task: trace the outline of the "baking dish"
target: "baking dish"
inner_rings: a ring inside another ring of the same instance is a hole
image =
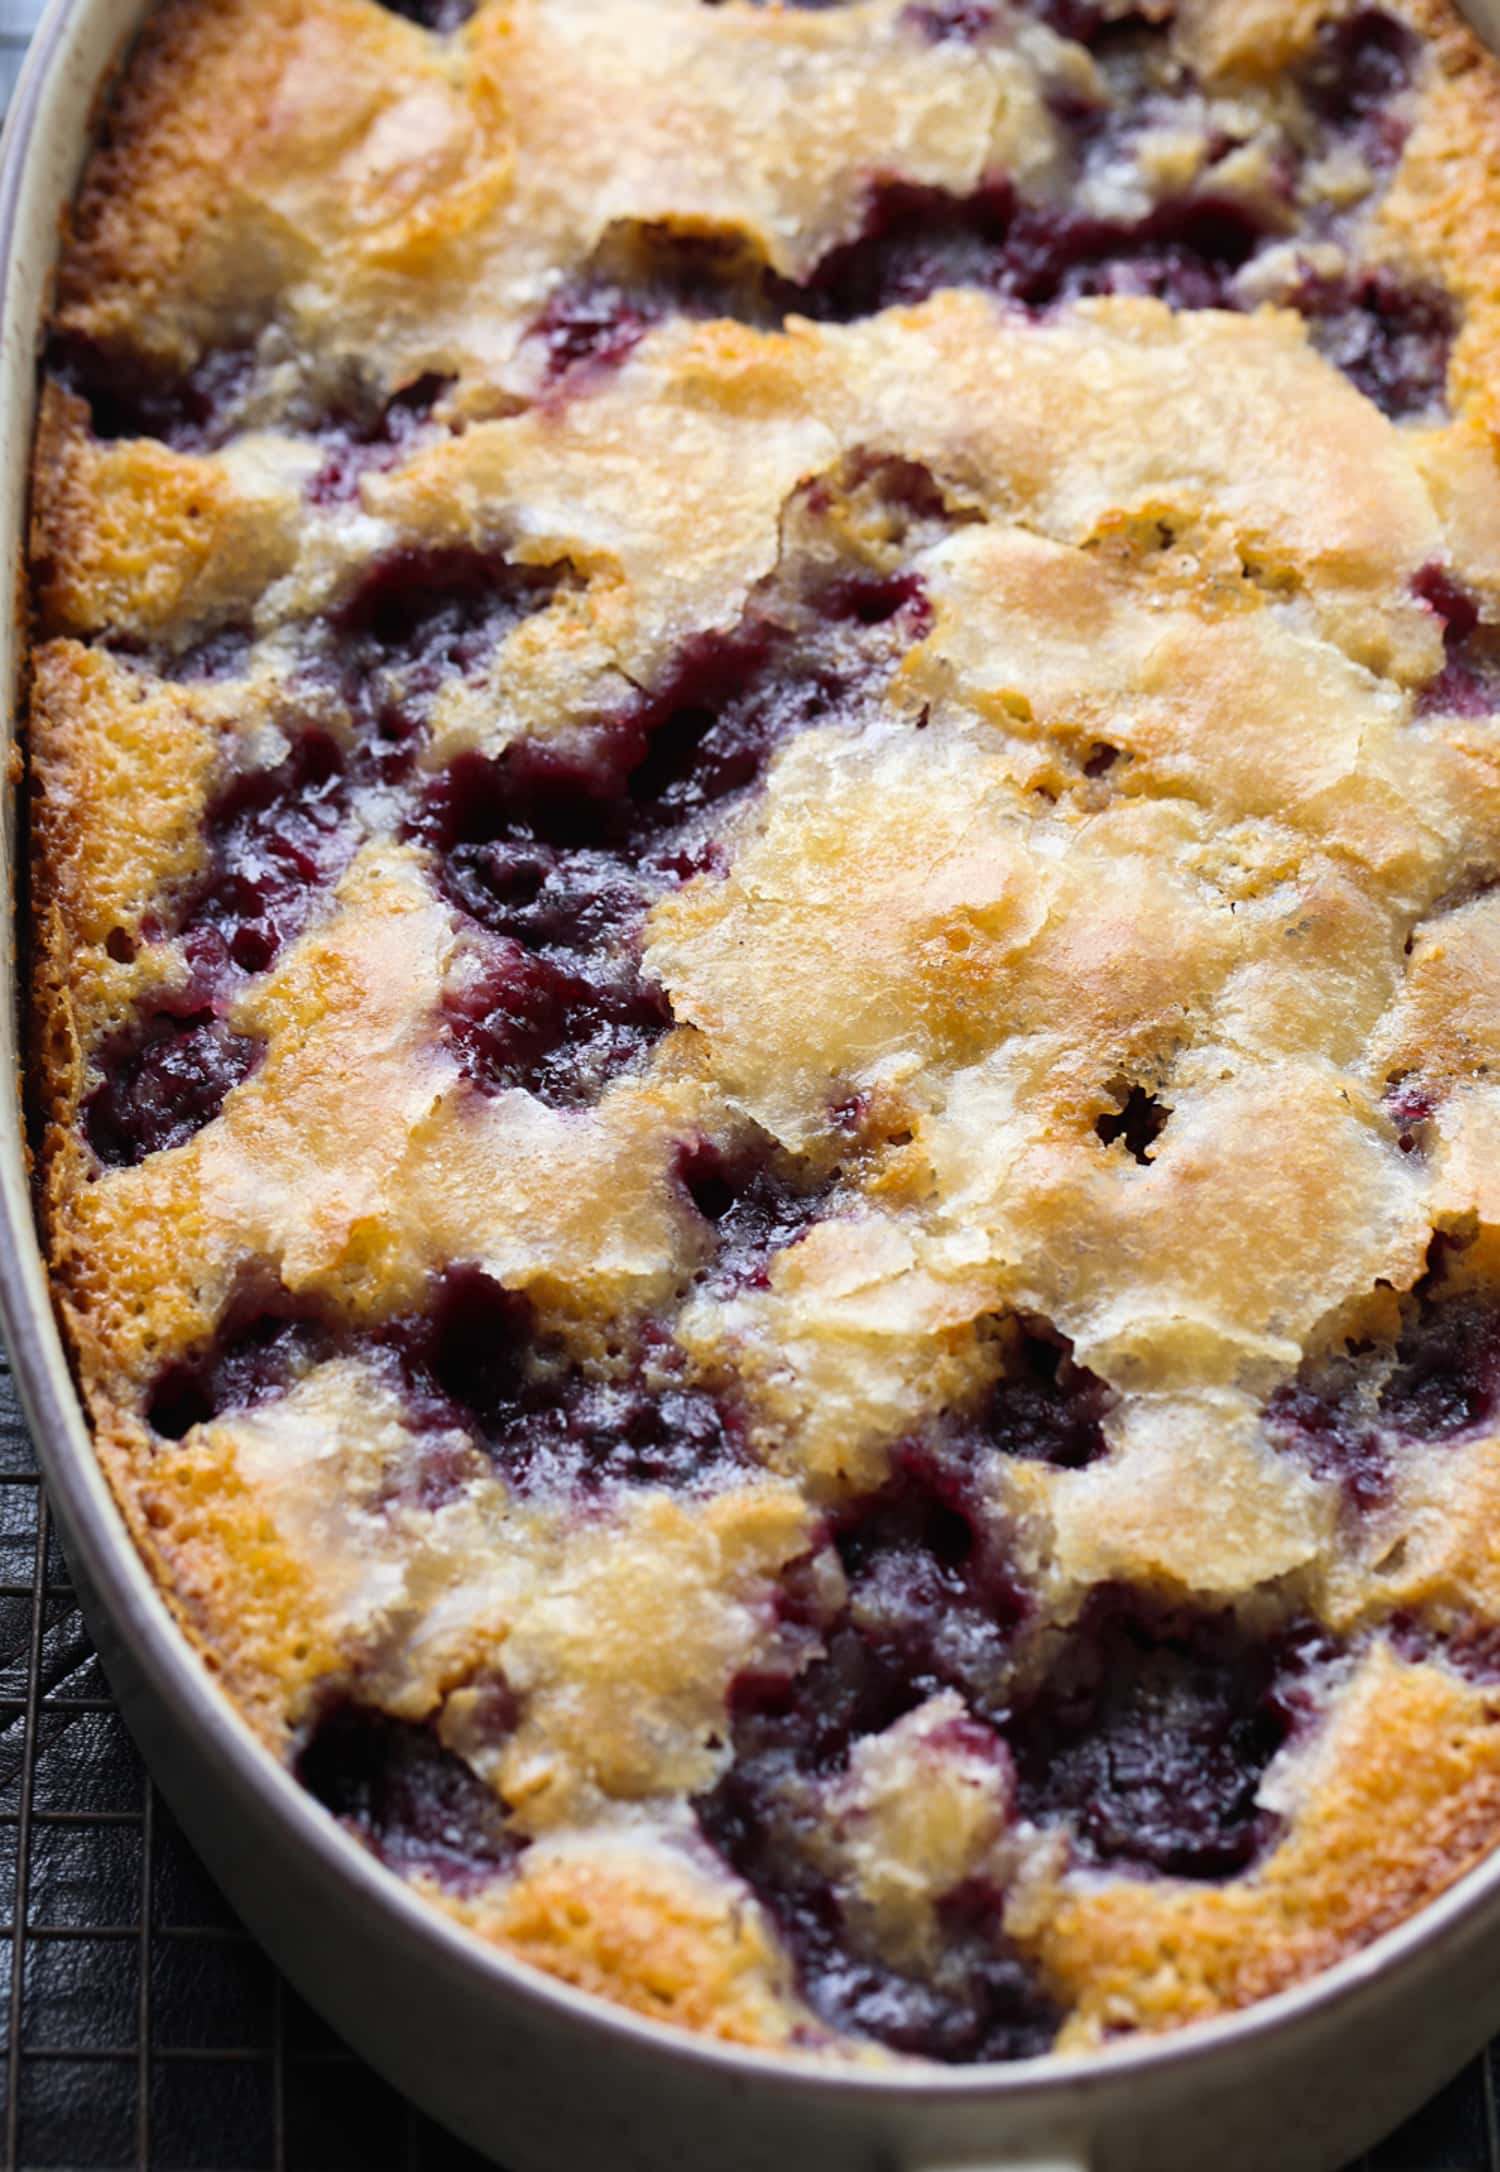
[[[1391,2121],[1467,2050],[1489,2022],[1487,1948],[1496,1866],[1477,1874],[1412,1925],[1307,1989],[1182,2039],[1121,2048],[1087,2064],[1061,2060],[961,2076],[917,2071],[866,2078],[704,2047],[650,2029],[535,1978],[438,1921],[374,1867],[253,1745],[174,1632],[122,1534],[96,1470],[54,1335],[29,1220],[16,1114],[10,1112],[2,1184],[10,1235],[3,1293],[20,1373],[80,1582],[127,1709],[175,1804],[224,1883],[308,1995],[407,2088],[514,2167],[722,2163],[733,2172],[788,2159],[842,2167],[1198,2164],[1209,2145],[1229,2164],[1334,2165]],[[11,534],[19,536],[36,326],[57,214],[81,157],[92,89],[137,11],[120,0],[53,10],[18,97],[0,191]]]

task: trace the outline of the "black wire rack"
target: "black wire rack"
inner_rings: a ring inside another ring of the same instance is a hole
[[[287,1986],[226,1907],[148,1779],[116,1709],[76,1603],[8,1375],[0,1360],[0,1995],[6,2014],[4,2153],[5,2172],[115,2172],[478,2172],[482,2161],[403,2102],[317,2019]]]
[[[0,1355],[0,2008],[5,2014],[3,2172],[482,2172],[483,2161],[406,2104],[306,2007],[250,1939],[202,1869],[147,1776],[117,1710],[78,1609],[5,1363]],[[1500,2172],[1496,2044],[1353,2172]],[[0,109],[9,98],[41,0],[0,0]]]

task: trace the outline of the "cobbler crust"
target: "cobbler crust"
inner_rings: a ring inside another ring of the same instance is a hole
[[[31,777],[35,1086],[53,1283],[106,1472],[176,1618],[269,1747],[433,1904],[562,1979],[679,2026],[856,2061],[1087,2047],[1241,2006],[1327,1966],[1439,1893],[1500,1838],[1500,74],[1444,0],[753,5],[750,0],[166,0],[128,58],[69,223],[46,359],[34,474]]]

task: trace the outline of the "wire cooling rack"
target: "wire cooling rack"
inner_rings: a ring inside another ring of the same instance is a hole
[[[0,1354],[0,2010],[5,2016],[3,2172],[481,2172],[482,2161],[404,2102],[299,2000],[235,1920],[150,1783],[119,1716],[78,1610],[6,1366]],[[1496,2044],[1353,2172],[1500,2172]],[[9,99],[41,0],[0,0],[0,108]]]
[[[482,2161],[418,2114],[349,2052],[283,1982],[222,1901],[146,1776],[115,1707],[76,1604],[7,1372],[0,1359],[0,1997],[6,2017],[5,2171],[135,2172],[478,2172]]]

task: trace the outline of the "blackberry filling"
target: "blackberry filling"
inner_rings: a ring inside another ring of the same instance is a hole
[[[932,1696],[953,1689],[981,1717],[997,1723],[1005,1717],[1013,1642],[1026,1610],[1025,1597],[1012,1572],[1004,1539],[977,1493],[974,1474],[961,1460],[912,1443],[896,1456],[892,1476],[879,1493],[845,1508],[832,1524],[832,1537],[847,1584],[847,1602],[836,1620],[821,1623],[825,1653],[796,1675],[742,1675],[734,1690],[736,1755],[772,1747],[806,1773],[829,1777],[844,1770],[855,1741],[883,1731]]]
[[[184,1144],[218,1115],[229,1092],[251,1074],[262,1052],[260,1042],[232,1033],[208,1006],[178,1013],[158,1010],[131,1032],[104,1046],[97,1061],[104,1076],[82,1105],[82,1124],[89,1144],[101,1162],[110,1167],[134,1167],[154,1153]]]
[[[835,1524],[835,1542],[849,1587],[849,1623],[860,1645],[868,1695],[888,1709],[882,1727],[930,1696],[948,1688],[961,1694],[970,1710],[986,1719],[1004,1715],[1012,1636],[1026,1613],[1025,1597],[1013,1574],[1003,1533],[984,1500],[975,1466],[956,1444],[912,1444],[896,1454],[891,1480],[878,1494],[850,1509]]]
[[[1336,145],[1352,144],[1376,178],[1387,174],[1404,144],[1418,43],[1404,24],[1367,7],[1324,27],[1298,82],[1301,115],[1285,125],[1278,207],[1273,213],[1212,185],[1215,166],[1236,147],[1233,133],[1206,137],[1204,177],[1190,194],[1164,198],[1132,217],[1106,216],[1081,204],[1027,201],[999,174],[966,196],[888,176],[872,185],[860,233],[831,250],[802,283],[780,279],[735,236],[675,236],[665,227],[634,228],[555,298],[534,329],[554,383],[621,361],[653,325],[672,315],[725,316],[772,327],[793,313],[843,323],[956,286],[977,287],[1035,316],[1088,296],[1119,294],[1155,297],[1180,310],[1247,307],[1239,274],[1262,249],[1299,225],[1308,239],[1343,236],[1348,220],[1328,205],[1297,212],[1299,179]],[[1314,343],[1384,412],[1396,419],[1441,411],[1457,311],[1446,292],[1357,265],[1338,278],[1307,272],[1281,298],[1305,313]],[[1112,14],[1087,0],[1051,0],[1026,11],[1097,52],[1112,93],[1102,104],[1059,91],[1053,109],[1073,139],[1082,185],[1100,169],[1136,162],[1138,141],[1179,121],[1199,97],[1199,86],[1165,54],[1169,7]],[[903,19],[929,42],[982,39],[997,18],[990,0],[915,0]]]
[[[572,974],[510,942],[492,946],[480,969],[458,989],[448,989],[443,998],[443,1035],[465,1075],[486,1092],[523,1089],[553,1108],[590,1108],[615,1078],[639,1066],[673,1022],[665,994],[640,978],[627,961],[612,962],[603,970]]]
[[[1089,1861],[1196,1879],[1221,1879],[1247,1868],[1275,1828],[1256,1800],[1262,1774],[1291,1730],[1291,1708],[1278,1691],[1278,1655],[1223,1616],[1153,1614],[1139,1597],[1120,1590],[1093,1594],[1077,1626],[1068,1633],[1040,1688],[1021,1705],[1005,1733],[1015,1760],[1019,1809],[1033,1821],[1067,1820],[1079,1853]]]
[[[76,335],[60,335],[49,343],[44,365],[50,378],[88,404],[92,434],[101,441],[154,437],[181,452],[200,453],[220,447],[235,430],[255,368],[253,349],[239,345],[208,350],[188,372],[176,375],[144,355],[120,348],[109,349]]]
[[[717,1249],[704,1277],[715,1295],[728,1295],[740,1289],[767,1287],[771,1256],[793,1244],[818,1221],[841,1172],[818,1176],[776,1148],[770,1139],[753,1140],[733,1149],[723,1149],[701,1139],[678,1150],[677,1177],[697,1213],[714,1231]]]
[[[209,1422],[227,1412],[249,1408],[285,1393],[297,1373],[331,1353],[334,1338],[315,1317],[297,1310],[290,1299],[278,1294],[278,1300],[263,1308],[241,1303],[231,1308],[209,1345],[195,1356],[175,1362],[158,1375],[147,1411],[148,1424],[163,1438],[181,1439],[193,1426]]]
[[[1383,268],[1336,278],[1308,275],[1286,297],[1308,322],[1310,341],[1380,410],[1395,421],[1442,411],[1445,400],[1449,358],[1457,320],[1451,298],[1437,288],[1401,282]]]
[[[508,1829],[504,1802],[458,1756],[444,1747],[433,1730],[348,1701],[331,1705],[316,1722],[296,1761],[296,1775],[309,1792],[389,1866],[401,1873],[429,1875],[451,1892],[471,1892],[514,1863],[524,1843]]]
[[[180,1439],[195,1425],[276,1399],[310,1366],[341,1356],[364,1356],[398,1380],[418,1435],[467,1434],[514,1492],[578,1498],[631,1484],[695,1491],[722,1484],[751,1465],[740,1426],[722,1400],[683,1379],[675,1347],[663,1331],[648,1329],[632,1353],[601,1366],[581,1364],[542,1329],[529,1302],[474,1267],[453,1267],[437,1278],[424,1311],[373,1332],[337,1328],[278,1289],[262,1301],[249,1294],[233,1303],[207,1347],[165,1368],[153,1385],[147,1420],[162,1438]],[[423,1463],[418,1493],[428,1507],[439,1505],[442,1472]]]
[[[476,676],[517,623],[546,605],[562,580],[563,568],[516,565],[502,555],[450,546],[399,549],[374,564],[335,618],[327,663],[357,725],[389,745],[408,745],[422,729],[433,697],[448,678]]]
[[[1274,1392],[1266,1407],[1267,1430],[1276,1447],[1299,1455],[1317,1478],[1339,1483],[1354,1509],[1373,1508],[1388,1499],[1400,1459],[1421,1448],[1470,1437],[1492,1424],[1500,1407],[1500,1307],[1489,1292],[1444,1293],[1439,1276],[1432,1272],[1407,1301],[1404,1329],[1393,1347],[1356,1340],[1331,1353],[1304,1360],[1295,1378]]]
[[[1174,11],[1170,0],[1139,10],[1113,11],[1100,0],[1011,0],[1017,12],[1043,23],[1058,35],[1091,48],[1106,37],[1156,29],[1169,22]]]
[[[452,32],[468,21],[474,12],[478,0],[379,0],[389,11],[434,33],[445,34]]]
[[[993,289],[999,286],[997,267],[1016,214],[1016,193],[1008,181],[998,179],[967,196],[888,178],[872,186],[859,235],[826,254],[810,277],[803,302],[805,313],[839,322],[851,322],[897,303],[915,303],[944,287],[974,285]]]
[[[174,683],[216,683],[246,676],[253,638],[250,628],[229,623],[176,650],[118,635],[104,644],[116,655],[150,672],[153,676]]]
[[[1075,1362],[1072,1342],[1045,1322],[1034,1320],[1008,1322],[1005,1371],[969,1417],[950,1421],[944,1432],[948,1455],[975,1459],[988,1450],[1069,1470],[1084,1468],[1108,1451],[1102,1424],[1115,1399],[1104,1380]]]
[[[914,0],[903,12],[902,21],[930,42],[977,43],[995,28],[1000,13],[995,0]]]
[[[877,2041],[900,2053],[950,2063],[1037,2056],[1049,2049],[1061,2017],[1003,1932],[1003,1896],[983,1885],[968,1882],[938,1902],[938,1947],[926,1969],[882,1952],[876,1929],[818,1862],[818,1809],[796,1777],[794,1748],[778,1743],[776,1727],[741,1714],[735,1719],[736,1761],[729,1774],[697,1807],[701,1831],[767,1910],[792,1957],[806,2002],[828,2026]]]
[[[386,1340],[400,1361],[415,1415],[426,1428],[457,1426],[470,1433],[508,1485],[523,1496],[580,1497],[634,1483],[690,1491],[711,1488],[744,1471],[750,1461],[737,1423],[719,1399],[680,1378],[669,1338],[647,1336],[633,1356],[605,1369],[581,1364],[540,1331],[528,1300],[504,1289],[476,1267],[448,1269],[424,1314],[387,1333]]]
[[[1416,710],[1419,715],[1441,713],[1476,719],[1500,712],[1500,627],[1482,623],[1478,602],[1437,564],[1424,568],[1413,583],[1417,593],[1442,620],[1445,662],[1440,674],[1421,692]]]
[[[1444,1663],[1467,1680],[1487,1687],[1500,1683],[1500,1627],[1477,1620],[1452,1631],[1442,1630],[1410,1613],[1393,1614],[1387,1628],[1392,1647],[1401,1658],[1411,1664]]]
[[[488,1092],[520,1086],[557,1108],[589,1105],[612,1079],[639,1062],[673,1021],[664,995],[639,975],[639,949],[646,913],[661,892],[720,862],[715,818],[757,786],[776,747],[797,732],[845,714],[871,670],[886,627],[900,617],[907,633],[925,625],[925,599],[915,578],[836,580],[814,599],[812,627],[803,635],[770,618],[751,618],[738,632],[690,642],[661,689],[567,745],[517,742],[494,760],[463,756],[429,790],[412,830],[434,853],[439,888],[493,940],[481,961],[444,996],[444,1032],[467,1075]]]
[[[1422,1128],[1434,1115],[1436,1104],[1432,1096],[1417,1080],[1402,1078],[1389,1083],[1382,1099],[1386,1110],[1397,1131],[1397,1141],[1400,1151],[1409,1154],[1420,1150],[1422,1143]]]
[[[615,229],[584,270],[560,286],[527,337],[545,358],[545,378],[553,385],[580,381],[588,374],[621,363],[653,326],[672,316],[701,319],[725,316],[770,327],[785,314],[779,299],[786,289],[741,235],[680,231],[663,223],[626,222]]]
[[[807,2001],[825,2021],[908,2053],[946,2061],[1027,2056],[1048,2048],[1059,2018],[1003,1935],[1001,1895],[982,1884],[966,1884],[938,1901],[939,1950],[927,1966],[907,1964],[882,1951],[877,1928],[827,1870],[820,1785],[846,1771],[856,1741],[880,1733],[939,1690],[958,1687],[972,1703],[1000,1712],[1011,1640],[1024,1607],[997,1540],[988,1533],[960,1476],[911,1450],[882,1494],[848,1511],[835,1534],[849,1589],[847,1607],[824,1631],[824,1654],[798,1675],[742,1675],[731,1693],[733,1762],[696,1810],[703,1833],[767,1908],[794,1957]],[[979,1722],[962,1722],[965,1750],[1004,1758],[998,1736]]]
[[[237,777],[211,806],[207,817],[208,871],[182,906],[176,925],[199,984],[218,987],[234,972],[252,975],[266,970],[308,922],[317,895],[337,879],[352,857],[358,838],[349,807],[349,783],[340,746],[324,732],[305,730],[279,765]]]
[[[1330,133],[1355,139],[1366,162],[1377,170],[1394,164],[1404,144],[1406,130],[1396,106],[1412,85],[1419,44],[1410,29],[1379,9],[1366,7],[1320,25],[1315,53],[1302,78],[1302,90],[1310,110]]]
[[[398,464],[427,432],[435,405],[452,386],[452,378],[429,372],[398,390],[380,409],[362,412],[356,406],[345,413],[330,415],[317,432],[325,450],[324,463],[308,486],[307,494],[312,503],[326,507],[356,498],[363,474]]]

